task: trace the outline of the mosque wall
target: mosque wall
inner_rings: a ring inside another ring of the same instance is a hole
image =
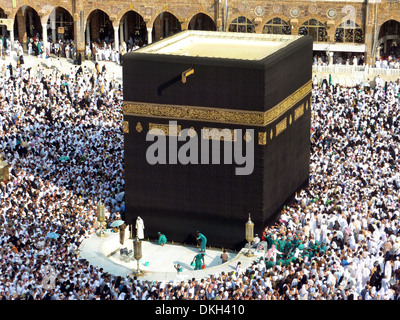
[[[141,18],[141,26],[148,42],[156,41],[179,31],[194,28],[206,28],[221,31],[241,31],[261,33],[266,32],[280,32],[284,29],[292,34],[307,32],[314,34],[314,42],[331,44],[340,42],[343,46],[343,51],[356,50],[365,54],[365,61],[369,62],[376,55],[379,42],[379,33],[383,24],[389,20],[400,21],[399,1],[279,1],[242,1],[238,0],[218,1],[203,0],[199,1],[120,1],[52,1],[32,1],[22,0],[4,1],[0,2],[0,7],[3,11],[2,17],[19,21],[17,27],[20,41],[26,41],[27,34],[23,21],[27,21],[28,17],[24,15],[26,8],[31,8],[39,18],[38,33],[43,34],[42,26],[47,25],[49,35],[53,27],[49,21],[54,8],[63,8],[70,15],[73,22],[73,36],[79,51],[84,51],[85,41],[89,40],[85,34],[87,28],[91,29],[91,39],[98,39],[101,35],[100,31],[106,26],[111,38],[119,38],[118,42],[127,41],[128,37],[137,31],[132,29],[133,21],[126,18],[127,13],[133,11]],[[344,25],[348,33],[356,32],[359,36],[344,37],[344,41],[338,40],[336,35]],[[381,37],[381,42],[400,38],[397,31],[388,39]],[[346,45],[363,44],[361,49],[345,47]],[[92,14],[97,10],[102,10],[102,16]],[[350,32],[347,27],[354,28]],[[346,25],[347,21],[352,22]]]

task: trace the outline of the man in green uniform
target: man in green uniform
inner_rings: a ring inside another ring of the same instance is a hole
[[[158,232],[158,244],[161,244],[159,245],[164,246],[167,241],[167,239],[165,235],[160,232]]]
[[[314,240],[316,241],[311,241],[311,243],[309,247],[310,247],[311,256],[309,257],[311,258],[315,256],[319,250],[319,245],[318,241]]]
[[[268,245],[268,248],[271,248],[274,243],[275,245],[273,238],[272,240],[272,236],[271,232],[264,231],[263,236]]]
[[[277,250],[281,252],[282,252],[282,254],[278,254],[277,257],[277,259],[282,259],[285,254],[285,250],[286,242],[283,236],[279,236],[281,237],[277,239]]]
[[[266,263],[265,261],[266,266],[266,270],[268,270],[272,268],[275,264],[272,257],[270,259],[266,259]]]
[[[174,265],[175,269],[176,269],[178,274],[183,271],[183,270],[182,266],[178,263],[177,265]]]
[[[289,265],[297,259],[294,255],[294,252],[290,252],[287,257],[286,261],[286,265]]]
[[[284,251],[283,251],[286,258],[288,256],[292,249],[292,239],[289,237],[287,237],[284,249]]]
[[[207,239],[203,234],[198,231],[197,232],[197,238],[196,238],[200,243],[200,252],[206,252],[206,247]]]
[[[300,244],[301,243],[297,235],[295,235],[293,241],[293,246],[294,248],[298,248],[298,247]]]
[[[195,264],[195,269],[193,270],[201,270],[203,265],[205,265],[204,256],[206,255],[203,253],[198,253],[194,258],[192,262]]]

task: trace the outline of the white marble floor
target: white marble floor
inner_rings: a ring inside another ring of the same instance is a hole
[[[227,273],[235,270],[238,261],[240,261],[243,269],[251,265],[263,252],[255,252],[253,257],[246,256],[247,249],[244,249],[239,252],[228,252],[229,256],[229,260],[222,265],[220,257],[222,250],[207,249],[205,257],[205,262],[206,268],[202,270],[195,270],[190,264],[196,254],[199,253],[199,248],[192,246],[187,246],[172,244],[167,244],[163,247],[154,242],[148,241],[142,241],[142,258],[138,261],[134,259],[128,262],[124,261],[120,258],[120,248],[126,248],[133,251],[133,240],[126,238],[123,245],[119,244],[119,233],[109,233],[104,237],[100,237],[95,234],[91,235],[88,239],[84,240],[80,247],[80,258],[85,259],[94,266],[102,267],[104,271],[112,274],[124,276],[137,274],[142,280],[165,281],[181,280],[195,278],[197,279],[210,277],[210,275],[219,274],[223,271]],[[180,273],[177,273],[174,267],[178,262],[184,270]],[[136,274],[139,268],[140,273]]]

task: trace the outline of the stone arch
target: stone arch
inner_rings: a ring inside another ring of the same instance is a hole
[[[102,8],[96,7],[87,12],[87,15],[85,10],[84,28],[86,29],[88,19],[92,13],[93,14],[96,11],[100,11],[104,12],[109,18],[111,22],[111,17],[113,17],[112,13],[107,11],[109,10],[105,8]]]
[[[135,10],[131,9],[125,11],[121,16],[117,18],[115,22],[119,29],[119,39],[120,43],[129,41],[131,36],[134,42],[140,47],[148,42],[147,37],[147,27],[146,23],[142,14]]]
[[[16,19],[18,14],[25,10],[27,8],[31,8],[37,12],[39,16],[39,13],[41,13],[42,8],[38,7],[37,4],[33,3],[32,3],[29,5],[25,4],[20,6],[17,8],[13,9],[13,10],[9,16],[10,19]]]
[[[161,39],[165,38],[182,30],[182,28],[179,17],[170,11],[169,10],[165,10],[158,14],[155,18],[152,24],[152,37],[153,41],[157,41]],[[170,18],[173,21],[169,21]]]
[[[381,26],[385,23],[391,20],[394,20],[400,22],[400,12],[397,10],[387,10],[387,7],[383,5],[379,7],[380,12],[385,11],[387,11],[387,15],[385,15],[379,16],[376,23]]]
[[[350,20],[342,21],[335,29],[335,37],[334,39],[335,43],[364,43],[364,31],[361,25],[359,25],[356,21],[352,20],[348,19]]]
[[[216,31],[217,29],[215,21],[212,18],[209,14],[203,11],[199,11],[193,15],[192,16],[189,20],[188,25],[188,29],[191,30],[199,30],[212,31]],[[205,26],[204,24],[200,25],[196,23],[196,17],[199,17],[200,15],[206,17],[206,22]]]
[[[4,9],[0,7],[0,18],[7,18],[7,15]]]
[[[399,32],[400,19],[388,19],[381,23],[380,24],[379,37],[381,37],[385,35],[382,33],[386,33],[390,32],[390,35],[398,34]]]
[[[28,38],[32,38],[37,37],[38,34],[40,39],[42,36],[42,27],[40,15],[39,16],[40,9],[35,8],[35,5],[31,6],[25,5],[18,8],[14,15],[14,33],[15,39],[19,40],[25,51],[27,48],[27,42]]]
[[[347,20],[350,20],[357,24],[362,28],[364,29],[363,26],[364,26],[361,19],[359,18],[354,18],[350,19]],[[342,19],[339,19],[341,20],[335,20],[335,24],[334,27],[337,28],[346,20]]]
[[[291,18],[290,17],[285,15],[281,13],[277,13],[271,12],[271,13],[264,17],[261,23],[263,25],[264,25],[269,21],[274,18],[279,18],[289,23]]]
[[[0,25],[0,35],[2,36],[6,36],[7,34],[7,27],[4,25]],[[0,7],[0,18],[7,18],[7,15],[4,9]]]
[[[179,15],[168,9],[164,9],[166,10],[163,10],[158,13],[155,13],[153,10],[152,19],[150,19],[148,23],[149,27],[154,25],[154,23],[156,20],[161,14],[168,13],[174,16],[180,21],[181,17]]]
[[[41,16],[41,20],[42,24],[47,23],[51,16],[54,14],[55,10],[60,9],[65,10],[69,15],[73,16],[72,11],[73,9],[63,5],[59,5],[53,6],[49,4],[48,4],[43,7],[42,7],[40,12],[39,15]]]
[[[283,21],[288,24],[290,34],[292,33],[291,31],[290,18],[281,14],[272,14],[267,17],[267,18],[262,21],[261,32],[262,33],[269,33],[267,32],[263,32],[265,31],[264,29],[270,21],[276,18],[278,18],[282,20]],[[285,32],[284,34],[286,34]]]
[[[392,50],[396,51],[400,51],[400,20],[394,19],[388,19],[381,24],[380,24],[379,28],[380,28],[378,37],[377,42],[377,52],[381,56],[387,56]]]
[[[310,17],[310,18],[300,24],[299,25],[299,29],[298,34],[301,35],[309,35],[313,37],[313,41],[316,42],[327,42],[328,40],[328,29],[325,23],[314,17]]]
[[[253,20],[252,20],[248,17],[240,13],[233,16],[229,17],[228,16],[227,31],[234,32],[238,32],[255,33],[256,31],[256,26]]]
[[[96,41],[98,40],[103,41],[109,39],[114,39],[114,31],[112,22],[111,18],[113,16],[105,10],[97,8],[90,11],[85,20],[85,25],[84,29],[86,34],[86,43],[90,38],[90,41]]]
[[[123,19],[125,15],[130,12],[130,11],[135,12],[139,15],[144,19],[145,15],[146,16],[145,12],[141,12],[143,11],[135,8],[132,8],[134,9],[127,7],[119,12],[115,18],[115,19],[114,23],[118,25],[122,22],[122,17]]]
[[[328,19],[323,19],[322,20],[323,16],[309,15],[305,17],[298,21],[298,25],[300,26],[304,24],[306,22],[310,20],[314,19],[318,21],[326,26]]]
[[[42,26],[45,26],[49,29],[47,33],[53,41],[60,39],[74,39],[74,22],[73,15],[70,10],[63,6],[56,6],[51,10],[46,12],[46,13],[42,18]],[[59,27],[62,27],[64,29],[64,33],[59,33]]]

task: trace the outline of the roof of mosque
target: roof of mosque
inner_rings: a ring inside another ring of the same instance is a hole
[[[261,60],[275,52],[300,38],[302,36],[265,34],[224,32],[187,30],[174,35],[137,50],[142,53],[170,55],[227,59],[252,60]]]

